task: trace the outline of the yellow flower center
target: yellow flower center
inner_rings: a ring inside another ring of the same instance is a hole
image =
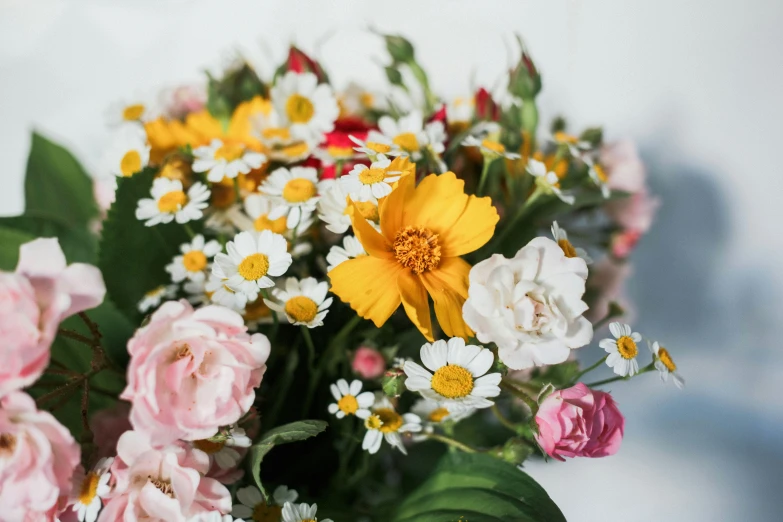
[[[559,239],[557,242],[560,247],[567,258],[573,258],[577,257],[575,249],[571,243],[566,239]]]
[[[484,139],[481,143],[482,147],[498,154],[505,154],[505,147],[501,143],[487,139]]]
[[[380,154],[384,154],[390,151],[391,147],[385,144],[380,143],[376,142],[366,142],[365,147],[375,152]]]
[[[377,416],[381,423],[380,427],[374,429],[378,429],[383,433],[397,432],[403,423],[403,417],[390,408],[380,408],[373,411],[376,417]]]
[[[225,143],[214,152],[214,158],[217,160],[223,160],[230,162],[240,159],[244,152],[244,145],[237,143]]]
[[[407,226],[397,233],[393,245],[395,256],[399,263],[417,274],[436,268],[440,262],[441,254],[441,249],[438,242],[438,235],[423,227]]]
[[[631,337],[627,336],[621,336],[617,341],[618,351],[623,358],[629,360],[634,358],[638,354],[638,350],[637,346],[635,342]]]
[[[305,296],[295,296],[287,300],[284,308],[287,315],[291,316],[295,321],[307,323],[311,322],[316,316],[318,312],[318,306],[313,300]]]
[[[288,128],[280,127],[281,128],[273,127],[264,129],[261,133],[263,138],[269,140],[276,139],[285,141],[290,140],[290,132]]]
[[[673,361],[668,351],[664,347],[660,347],[657,354],[658,358],[663,364],[670,373],[676,371],[676,365]]]
[[[141,154],[136,150],[130,150],[124,154],[120,162],[120,170],[123,176],[128,177],[141,170],[142,166]]]
[[[415,134],[410,132],[407,132],[396,135],[393,139],[393,143],[397,145],[404,150],[409,151],[414,151],[419,150],[419,146],[417,138]]]
[[[285,200],[291,203],[300,203],[305,202],[315,196],[317,191],[314,183],[308,179],[302,178],[296,178],[287,182],[282,192],[282,195]]]
[[[286,103],[286,112],[289,120],[293,123],[307,123],[314,116],[314,105],[308,98],[298,94],[293,94],[288,99]]]
[[[352,395],[345,395],[339,400],[337,404],[339,409],[344,413],[350,415],[355,414],[359,407],[357,399]]]
[[[0,433],[0,455],[5,456],[12,454],[15,450],[17,438],[13,434],[7,433]]]
[[[79,491],[79,502],[84,505],[89,505],[96,496],[100,478],[98,474],[94,472],[88,472],[86,475],[81,484]]]
[[[262,214],[254,222],[254,228],[258,231],[269,230],[278,234],[283,234],[287,229],[285,216],[272,220],[268,219],[268,214]]]
[[[192,352],[188,344],[186,343],[177,348],[175,355],[175,358],[178,360],[188,357],[192,357]]]
[[[224,448],[226,442],[216,442],[205,439],[201,440],[197,440],[193,442],[194,446],[198,449],[208,454],[213,454],[217,453]]]
[[[304,142],[298,142],[293,144],[282,147],[279,151],[285,156],[289,158],[295,158],[306,155],[309,151],[309,146]]]
[[[163,166],[158,175],[165,178],[182,181],[186,178],[186,166],[181,160],[174,160],[169,162],[168,162]]]
[[[263,317],[271,316],[271,311],[268,306],[264,303],[263,298],[260,297],[252,302],[247,303],[245,309],[243,316],[246,321],[252,321],[257,320]]]
[[[597,164],[593,166],[593,169],[597,177],[602,183],[606,183],[608,181],[608,177],[605,171],[601,166]]]
[[[360,172],[358,177],[360,182],[365,185],[371,185],[375,183],[379,183],[385,179],[385,170],[381,168],[368,168]]]
[[[183,254],[183,264],[186,269],[191,272],[198,272],[203,270],[207,265],[207,256],[201,251],[193,250]]]
[[[428,416],[428,420],[432,422],[437,423],[441,422],[443,419],[449,415],[449,411],[444,407],[440,407],[432,411]]]
[[[378,415],[374,414],[370,416],[365,420],[365,427],[369,430],[379,430],[382,425],[382,421]]]
[[[281,520],[282,508],[281,506],[273,505],[268,505],[262,501],[254,506],[252,514],[252,520],[255,522],[278,522]]]
[[[374,104],[374,95],[368,92],[363,92],[359,97],[361,105],[366,108],[371,108]]]
[[[185,193],[180,190],[175,190],[162,195],[158,201],[158,208],[160,212],[171,213],[177,212],[179,210],[186,204],[188,199]]]
[[[432,389],[439,394],[443,396],[451,399],[464,397],[469,395],[473,389],[474,385],[474,380],[472,374],[466,369],[460,366],[448,364],[440,368],[434,373],[431,383]]]
[[[353,156],[353,150],[351,147],[327,146],[327,152],[331,157],[340,159],[345,158],[349,158]]]
[[[554,134],[554,139],[559,143],[571,144],[575,144],[579,141],[577,137],[566,133],[562,131],[559,131]]]
[[[244,258],[238,267],[238,272],[245,280],[254,281],[259,279],[267,274],[269,267],[269,259],[265,254],[259,253],[255,253]]]
[[[143,104],[133,104],[124,108],[123,111],[122,116],[125,121],[135,121],[140,119],[144,112],[145,108]]]

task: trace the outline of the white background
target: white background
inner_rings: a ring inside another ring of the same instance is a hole
[[[381,43],[366,30],[370,26],[408,36],[414,43],[436,91],[447,97],[467,94],[470,84],[491,84],[509,62],[512,34],[523,34],[544,76],[543,104],[547,115],[566,114],[574,126],[604,124],[609,138],[629,136],[637,140],[650,169],[653,188],[664,200],[658,223],[636,253],[636,274],[630,290],[637,303],[640,331],[667,341],[689,383],[685,393],[663,386],[652,376],[613,389],[629,422],[621,452],[613,458],[530,465],[529,471],[544,485],[571,521],[780,521],[783,505],[780,494],[783,432],[781,318],[781,200],[783,176],[778,153],[783,142],[783,1],[671,0],[522,1],[398,0],[394,2],[318,0],[296,2],[108,1],[57,2],[0,0],[0,214],[15,214],[23,209],[22,181],[31,128],[67,143],[94,173],[107,138],[102,112],[113,101],[200,79],[201,69],[218,69],[235,48],[272,67],[280,61],[289,40],[320,57],[337,87],[352,79],[380,88],[385,80],[376,62],[384,57]],[[595,347],[583,349],[582,357],[590,363],[601,355]]]

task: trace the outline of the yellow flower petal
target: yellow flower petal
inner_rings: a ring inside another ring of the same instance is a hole
[[[415,175],[407,175],[400,178],[395,189],[386,197],[382,199],[379,203],[380,226],[384,236],[390,241],[393,241],[398,231],[404,228],[403,219],[403,213],[405,209],[405,202],[413,196],[415,187]]]
[[[403,306],[412,323],[417,327],[428,341],[433,342],[434,340],[427,292],[419,278],[409,270],[403,270],[398,277],[397,283]]]
[[[389,259],[381,259],[370,256],[363,256],[343,262],[328,273],[332,286],[331,291],[343,301],[349,304],[358,314],[366,319],[372,320],[377,327],[382,326],[400,305],[401,299],[397,286],[397,280],[403,269],[401,265]]]
[[[467,338],[475,334],[462,319],[462,307],[467,297],[468,277],[470,265],[458,258],[449,258],[443,262],[437,270],[422,273],[420,277],[434,302],[436,316],[441,327],[447,336]]]
[[[356,206],[354,202],[350,202],[350,215],[354,233],[357,238],[362,244],[369,255],[375,257],[385,259],[393,259],[391,248],[385,237],[379,233],[370,225]]]

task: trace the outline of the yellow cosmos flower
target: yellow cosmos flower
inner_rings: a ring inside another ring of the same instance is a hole
[[[329,272],[333,292],[363,317],[371,320],[380,328],[401,304],[411,320],[428,340],[434,340],[427,294],[432,297],[438,322],[449,337],[468,337],[473,333],[462,319],[462,306],[468,294],[468,276],[471,266],[459,257],[482,247],[492,236],[499,217],[489,198],[478,198],[464,193],[464,182],[450,171],[440,175],[428,175],[415,187],[415,176],[402,176],[395,190],[380,203],[379,211],[381,232],[376,231],[358,212],[352,212],[353,231],[369,255],[347,260]]]

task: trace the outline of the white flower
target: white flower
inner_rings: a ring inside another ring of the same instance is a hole
[[[283,275],[288,269],[292,263],[292,257],[287,251],[286,238],[267,229],[259,233],[243,232],[236,235],[233,240],[226,244],[227,254],[219,253],[215,256],[215,262],[213,266],[213,274],[218,277],[226,279],[225,284],[231,290],[243,293],[250,300],[256,299],[259,289],[273,287],[274,283],[270,277],[277,277]]]
[[[417,110],[413,110],[407,115],[395,120],[389,116],[382,116],[378,122],[378,126],[382,135],[394,145],[409,155],[410,155],[414,162],[421,158],[421,148],[429,143],[428,135],[424,131],[422,114]],[[368,135],[368,141],[378,141],[374,138],[375,134]]]
[[[361,392],[362,386],[362,382],[358,380],[353,380],[350,384],[344,379],[339,379],[336,383],[330,385],[330,390],[336,402],[329,404],[328,409],[329,413],[335,415],[338,419],[342,419],[347,415],[354,415],[361,419],[365,419],[370,416],[370,409],[376,400],[372,391]]]
[[[215,510],[216,511],[202,512],[197,514],[187,519],[187,522],[245,522],[241,519],[235,519],[232,515],[228,514],[224,515],[219,511]]]
[[[308,157],[314,149],[316,144],[321,141],[320,137],[315,139],[307,134],[302,135],[288,127],[282,126],[281,118],[273,109],[267,114],[261,113],[253,116],[251,120],[255,133],[259,139],[265,146],[271,160],[286,163],[292,163]]]
[[[214,263],[212,266],[212,271],[204,287],[204,291],[208,299],[212,302],[239,312],[244,312],[248,301],[254,302],[258,298],[258,291],[251,292],[252,288],[246,288],[246,292],[235,291],[227,285],[228,279],[218,264]],[[196,289],[191,287],[192,293],[188,289],[188,283],[184,288],[191,293],[197,294]]]
[[[496,254],[474,266],[469,273],[469,295],[463,307],[463,316],[467,324],[474,330],[479,341],[483,343],[494,342],[498,347],[498,358],[512,370],[565,362],[571,350],[588,344],[592,338],[592,324],[581,315],[589,308],[582,300],[587,276],[587,266],[583,259],[566,257],[559,245],[548,238],[540,237],[532,240],[511,259]]]
[[[499,383],[502,377],[500,373],[486,374],[494,362],[494,356],[490,350],[476,345],[466,345],[463,339],[454,337],[447,341],[439,340],[432,343],[426,343],[421,347],[420,356],[425,368],[412,361],[406,361],[402,368],[407,376],[405,384],[409,390],[420,393],[423,397],[434,401],[452,411],[456,411],[467,408],[484,408],[492,406],[493,402],[487,399],[500,395]]]
[[[667,349],[663,347],[656,341],[652,343],[647,341],[648,347],[653,355],[655,360],[654,365],[659,372],[659,376],[664,383],[668,381],[669,374],[671,375],[675,386],[680,389],[684,388],[685,384],[684,380],[677,371],[677,367]]]
[[[146,134],[143,128],[137,125],[127,124],[118,129],[104,157],[105,169],[115,176],[128,177],[142,170],[148,165],[150,153],[150,147],[147,143]]]
[[[565,203],[572,204],[576,201],[574,195],[566,194],[560,190],[559,178],[555,172],[549,171],[544,163],[533,159],[529,159],[527,169],[530,174],[534,176],[536,185],[547,194],[554,194]]]
[[[488,137],[482,139],[472,135],[465,138],[462,142],[463,146],[479,148],[486,161],[492,161],[498,158],[503,157],[507,159],[518,159],[522,156],[516,153],[508,152],[503,144]]]
[[[429,427],[447,422],[457,422],[468,417],[477,411],[475,408],[461,408],[453,411],[443,406],[438,402],[428,399],[423,398],[417,400],[411,408],[411,412],[419,416],[425,425],[425,429]]]
[[[461,129],[467,129],[474,117],[475,101],[474,97],[459,97],[446,104],[446,118],[450,128]]]
[[[286,502],[282,511],[282,522],[317,522],[316,514],[317,510],[317,504],[312,504],[312,506],[305,503],[301,503],[297,505],[290,502]],[[334,522],[330,519],[322,519],[321,522]]]
[[[211,191],[202,183],[196,181],[185,194],[181,181],[161,177],[154,180],[151,190],[152,199],[144,198],[139,201],[136,211],[136,218],[145,222],[145,226],[153,226],[160,223],[169,223],[174,220],[178,223],[182,224],[192,220],[199,220],[203,214],[203,209],[207,207]]]
[[[604,198],[609,198],[611,195],[611,189],[609,185],[609,179],[604,169],[601,165],[590,160],[585,160],[589,168],[588,172],[589,176],[592,180],[600,189]]]
[[[138,304],[139,311],[143,313],[153,308],[157,308],[164,298],[169,299],[173,298],[176,294],[178,288],[174,285],[162,285],[146,293],[142,299]]]
[[[290,126],[292,133],[303,136],[309,136],[316,141],[320,141],[324,133],[332,131],[334,127],[334,122],[339,114],[339,109],[331,87],[326,83],[319,84],[316,75],[308,72],[300,73],[289,71],[275,83],[270,92],[270,97],[275,109],[281,120],[282,126]]]
[[[632,376],[639,372],[638,362],[636,358],[638,354],[638,347],[637,343],[641,342],[642,336],[637,332],[633,332],[629,325],[617,322],[613,322],[608,325],[614,339],[607,338],[600,341],[598,345],[609,354],[606,360],[606,364],[613,369],[614,373],[621,376]]]
[[[253,169],[259,169],[266,161],[266,155],[249,150],[242,144],[237,142],[225,143],[219,139],[213,139],[210,144],[196,148],[193,152],[195,159],[192,166],[193,172],[207,172],[207,178],[210,182],[217,183],[226,178],[234,179],[240,174],[247,174]]]
[[[280,204],[275,202],[271,197],[262,194],[254,193],[247,196],[244,201],[244,208],[246,213],[252,221],[252,225],[253,229],[259,232],[263,230],[269,230],[275,233],[283,235],[288,231],[285,216],[281,216],[275,219],[270,219],[269,216]]]
[[[424,127],[425,143],[428,147],[436,156],[442,154],[445,149],[445,141],[447,140],[447,136],[443,122],[439,121],[434,121],[429,123]]]
[[[275,300],[265,299],[265,303],[274,311],[285,313],[289,322],[295,325],[304,325],[310,328],[321,326],[331,304],[334,299],[325,297],[329,289],[328,283],[324,281],[319,283],[316,279],[311,277],[305,278],[300,281],[292,277],[286,280],[284,290],[277,288],[271,291]]]
[[[420,432],[422,428],[420,418],[412,413],[398,414],[389,400],[386,396],[378,394],[370,415],[365,420],[366,431],[362,444],[362,449],[367,451],[371,454],[377,453],[384,439],[392,446],[400,450],[403,454],[407,454],[402,438],[402,434]]]
[[[290,170],[282,167],[272,172],[259,188],[260,192],[272,198],[278,205],[267,217],[272,220],[287,215],[287,228],[294,229],[314,211],[319,198],[319,189],[324,188],[319,184],[316,169],[307,167],[292,167]]]
[[[591,264],[592,260],[584,249],[575,247],[569,242],[566,230],[559,227],[557,220],[552,223],[551,231],[554,239],[563,251],[564,255],[569,258],[579,257],[584,260],[587,264]]]
[[[398,156],[406,154],[399,146],[394,144],[390,138],[376,131],[372,130],[368,132],[367,141],[363,141],[349,134],[349,139],[359,147],[354,147],[355,151],[365,154],[372,159],[381,154],[388,156]]]
[[[562,131],[557,131],[552,137],[552,141],[559,145],[566,146],[573,157],[581,158],[582,152],[592,148],[592,144],[587,141],[581,140],[577,137]]]
[[[210,439],[198,440],[192,442],[193,446],[207,454],[210,460],[210,466],[213,461],[221,470],[231,470],[236,468],[242,459],[242,454],[233,448],[247,448],[251,446],[252,442],[246,434],[245,430],[235,424],[222,431],[217,436]]]
[[[113,458],[102,458],[95,465],[91,471],[85,474],[80,467],[74,477],[71,498],[73,503],[72,510],[77,512],[77,517],[80,522],[95,522],[102,507],[102,499],[110,496],[111,488],[109,481],[111,477],[110,468],[113,462]]]
[[[175,256],[172,262],[164,268],[172,275],[172,281],[176,282],[180,282],[186,279],[193,281],[203,281],[205,278],[205,270],[207,269],[210,259],[222,250],[220,243],[214,239],[206,243],[203,235],[199,234],[192,238],[192,242],[181,244],[180,249],[182,255]]]
[[[294,502],[298,497],[297,491],[281,485],[274,490],[269,504],[266,503],[263,496],[258,488],[254,486],[250,486],[237,490],[236,497],[240,503],[233,506],[231,514],[240,518],[254,520],[254,513],[257,509],[259,513],[271,515],[277,511],[279,513],[279,508],[274,509],[270,509],[269,506],[283,506],[289,502]]]
[[[337,245],[332,246],[326,257],[327,265],[327,272],[332,270],[342,263],[350,259],[366,255],[367,253],[359,240],[355,237],[350,235],[343,238],[343,246],[341,247]]]
[[[382,198],[392,193],[392,184],[399,180],[402,172],[389,170],[390,160],[381,154],[377,156],[374,162],[368,167],[362,164],[358,164],[346,175],[339,178],[338,183],[344,192],[354,201],[364,202]]]
[[[137,99],[132,101],[122,100],[112,103],[106,108],[105,115],[105,119],[107,124],[112,127],[122,126],[130,124],[137,124],[152,120],[156,117],[156,110],[151,104]]]
[[[351,215],[348,210],[347,196],[343,191],[339,183],[334,180],[325,180],[320,183],[324,194],[317,203],[318,216],[326,225],[326,229],[336,234],[345,233],[351,226]],[[377,227],[379,221],[378,202],[372,197],[369,201],[354,201],[354,206],[373,226]]]

